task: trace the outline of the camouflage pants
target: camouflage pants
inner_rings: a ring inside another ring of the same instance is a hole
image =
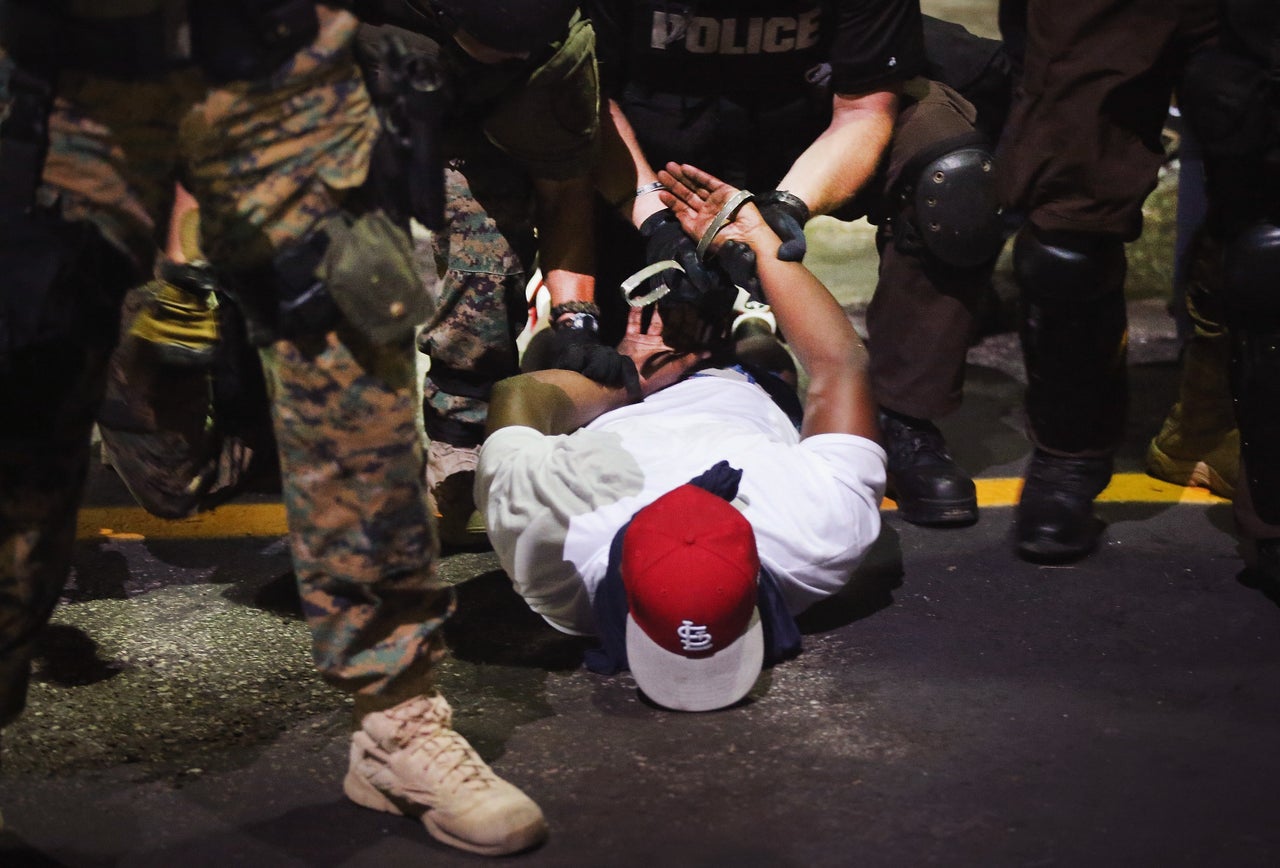
[[[102,389],[111,340],[107,339],[66,341],[13,355],[0,370],[0,403],[6,414],[0,426],[0,727],[18,715],[23,706],[35,636],[51,615],[68,575],[76,526],[76,514],[89,466],[89,438]]]
[[[44,179],[68,220],[89,220],[139,267],[134,279],[150,266],[177,179],[201,202],[205,252],[221,270],[232,273],[264,264],[280,246],[301,238],[337,211],[340,191],[361,184],[378,124],[348,50],[356,21],[347,13],[323,14],[317,40],[266,81],[211,87],[191,70],[144,82],[124,82],[75,73],[59,78]],[[439,628],[453,606],[453,596],[434,573],[436,544],[423,489],[423,450],[416,432],[417,407],[411,346],[373,352],[341,328],[304,346],[281,340],[261,353],[272,399],[296,572],[313,638],[314,657],[327,680],[360,694],[407,695],[426,689],[427,671],[444,651]],[[112,322],[99,346],[21,353],[0,372],[0,398],[14,397],[25,423],[0,425],[0,724],[21,711],[33,638],[46,621],[65,582],[88,458],[88,439],[116,326]]]
[[[438,285],[437,311],[420,336],[419,349],[431,358],[424,385],[425,428],[430,439],[459,446],[475,446],[481,442],[491,388],[498,380],[518,373],[518,356],[515,340],[527,320],[526,286],[532,270],[534,244],[532,191],[526,175],[497,157],[456,162],[446,173],[447,271]]]

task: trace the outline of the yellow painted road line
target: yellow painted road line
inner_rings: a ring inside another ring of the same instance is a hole
[[[1107,489],[1103,491],[1098,500],[1104,502],[1169,503],[1208,504],[1225,503],[1229,501],[1211,493],[1207,489],[1195,487],[1185,487],[1162,481],[1141,473],[1116,474]]]
[[[1141,473],[1123,473],[1114,475],[1110,484],[1098,498],[1098,502],[1115,503],[1176,503],[1205,505],[1230,502],[1204,489],[1180,486],[1162,481]],[[1022,485],[1022,478],[981,478],[975,480],[979,507],[1009,507],[1017,503]],[[897,509],[891,499],[885,498],[885,509]]]
[[[81,539],[105,538],[116,539],[192,539],[283,536],[287,533],[284,509],[280,503],[259,504],[227,504],[185,519],[169,520],[155,517],[139,507],[86,507],[81,510],[78,521],[77,536]]]
[[[268,503],[264,504],[228,504],[186,519],[167,520],[154,517],[138,507],[86,507],[80,511],[77,533],[79,540],[103,538],[123,540],[162,539],[200,539],[283,536],[287,533],[283,505]],[[1143,474],[1116,474],[1098,501],[1113,503],[1215,504],[1228,502],[1203,489],[1183,487],[1160,481]],[[980,478],[976,482],[979,506],[984,508],[1009,507],[1017,502],[1022,483],[1021,478]],[[883,506],[887,510],[896,510],[896,504],[887,498]]]

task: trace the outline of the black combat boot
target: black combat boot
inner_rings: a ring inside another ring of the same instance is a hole
[[[1058,456],[1036,449],[1028,466],[1015,520],[1015,544],[1018,555],[1030,561],[1040,563],[1062,563],[1084,557],[1096,548],[1104,524],[1093,513],[1093,501],[1109,483],[1112,472],[1112,457],[1068,457]]]
[[[974,481],[955,464],[947,449],[942,434],[933,423],[881,409],[880,426],[888,460],[889,489],[903,519],[915,524],[927,526],[961,526],[973,524],[979,518]]]

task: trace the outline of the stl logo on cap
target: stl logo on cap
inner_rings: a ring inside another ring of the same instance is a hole
[[[696,625],[686,619],[681,623],[676,632],[680,639],[683,650],[688,651],[703,651],[711,648],[713,640],[705,625]]]
[[[763,664],[763,637],[757,605],[757,583],[760,567],[752,526],[738,510],[722,498],[695,485],[684,485],[662,496],[634,516],[623,541],[621,572],[629,608],[626,631],[628,663],[639,687],[656,703],[679,710],[708,710],[733,704],[750,690]]]

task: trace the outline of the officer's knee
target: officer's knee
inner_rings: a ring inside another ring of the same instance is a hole
[[[896,217],[895,243],[905,252],[919,252],[928,258],[950,267],[973,267],[992,261],[999,254],[1004,242],[1003,225],[996,190],[993,158],[986,144],[968,137],[943,150],[941,154],[907,167],[894,194]]]

